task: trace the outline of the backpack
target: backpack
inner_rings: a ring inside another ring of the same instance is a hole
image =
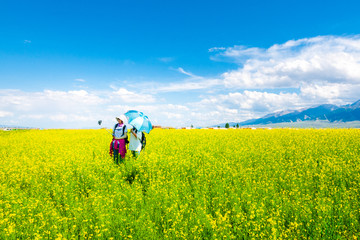
[[[125,144],[129,144],[128,136],[126,132]],[[124,134],[125,128],[123,128],[123,136]]]
[[[146,133],[142,132],[142,137],[140,141],[142,146],[142,150],[145,148],[146,144],[146,139],[145,134]]]
[[[125,144],[128,144],[129,142],[128,137],[126,132]],[[120,124],[116,123],[118,124],[115,124],[113,132],[113,136],[114,136],[115,130],[115,128]],[[125,127],[123,127],[123,131],[122,136],[124,136],[125,132]]]

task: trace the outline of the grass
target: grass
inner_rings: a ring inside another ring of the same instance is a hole
[[[0,165],[0,239],[6,239],[191,239],[356,239],[360,237],[360,164],[360,131],[356,129],[300,129],[245,130],[233,129],[224,131],[206,130],[165,130],[155,129],[147,137],[146,149],[137,160],[128,155],[124,164],[117,166],[108,155],[109,135],[103,130],[57,130],[0,132]]]

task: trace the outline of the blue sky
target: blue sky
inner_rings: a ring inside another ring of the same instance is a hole
[[[78,128],[97,127],[97,120],[102,119],[105,125],[110,127],[115,123],[114,117],[132,109],[143,111],[157,125],[178,127],[189,126],[208,126],[225,122],[242,121],[277,111],[302,108],[325,103],[342,105],[359,100],[360,80],[360,16],[358,12],[360,5],[359,1],[267,1],[263,0],[243,1],[124,1],[120,0],[96,1],[18,1],[2,0],[0,4],[0,125],[16,125],[47,128]]]

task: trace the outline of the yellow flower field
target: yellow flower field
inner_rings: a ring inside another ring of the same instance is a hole
[[[253,130],[249,129],[209,130],[170,130],[154,129],[147,137],[147,147],[137,160],[128,154],[123,164],[115,165],[108,153],[111,136],[104,130],[37,130],[0,132],[0,239],[298,239],[359,239],[360,232],[360,130],[354,129],[299,130],[291,129]]]

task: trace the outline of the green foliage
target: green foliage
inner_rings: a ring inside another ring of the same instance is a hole
[[[167,239],[355,239],[360,237],[360,131],[355,129],[341,130],[294,130],[290,129],[256,130],[246,129],[210,130],[167,130],[155,129],[147,136],[147,148],[136,160],[128,154],[123,164],[116,166],[108,155],[110,136],[105,130],[61,130],[0,132],[0,167],[0,239]]]

